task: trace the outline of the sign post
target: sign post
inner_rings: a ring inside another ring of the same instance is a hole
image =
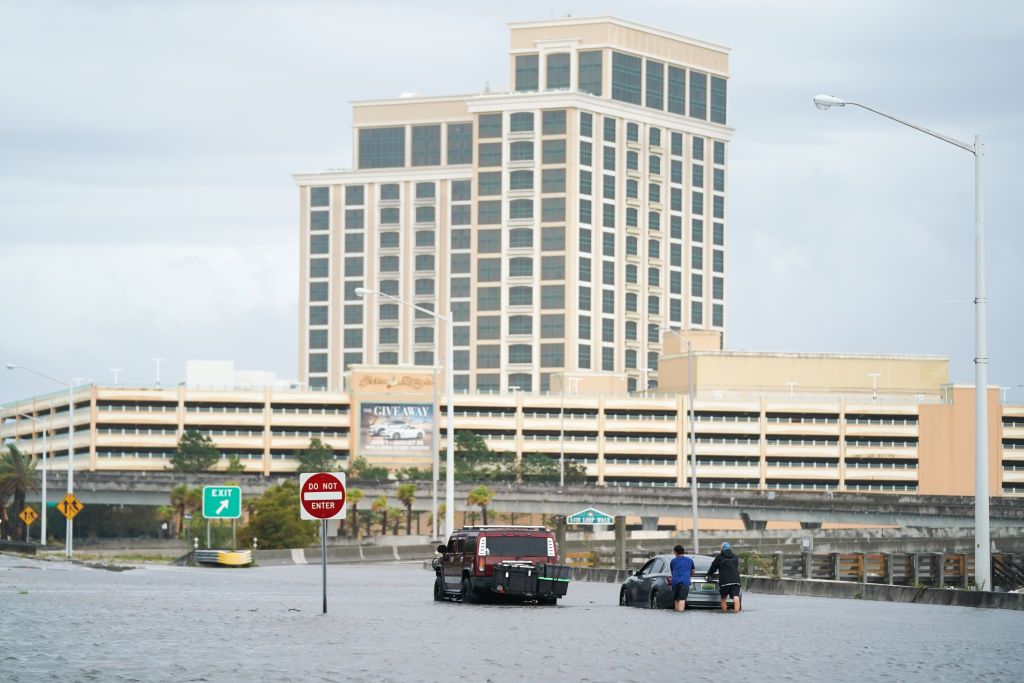
[[[322,583],[322,613],[327,614],[326,586],[326,536],[328,519],[346,519],[346,500],[345,477],[343,473],[322,472],[320,473],[304,473],[300,475],[300,518],[306,520],[321,519]]]
[[[26,543],[30,542],[30,533],[29,528],[38,516],[34,509],[30,506],[26,506],[19,515],[20,519],[25,523],[26,531]]]
[[[207,548],[211,547],[210,528],[210,519],[232,519],[234,530],[234,521],[241,516],[241,491],[239,486],[203,486],[203,515],[207,522]],[[234,532],[233,534],[233,546],[234,544]]]

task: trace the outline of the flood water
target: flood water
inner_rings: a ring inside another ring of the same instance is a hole
[[[574,582],[557,607],[436,603],[432,599],[433,574],[421,564],[328,565],[328,613],[323,615],[320,565],[257,567],[249,569],[187,568],[151,564],[121,572],[0,554],[0,681],[236,681],[613,681],[723,679],[737,680],[944,681],[1018,681],[1024,678],[1024,612],[1016,611],[747,594],[740,614],[692,610],[680,614],[617,606],[618,585]]]

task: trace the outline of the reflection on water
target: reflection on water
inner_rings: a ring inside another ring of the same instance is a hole
[[[328,566],[328,615],[321,615],[321,568],[317,565],[242,569],[190,568],[149,565],[122,573],[0,554],[0,680],[176,680],[412,681],[429,680],[619,681],[726,676],[745,680],[1019,680],[1024,673],[1024,649],[1020,645],[1024,614],[1011,611],[748,594],[741,614],[691,610],[681,613],[618,607],[617,585],[574,582],[558,607],[433,603],[433,576],[420,565]]]

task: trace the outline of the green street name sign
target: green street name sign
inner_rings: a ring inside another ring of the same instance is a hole
[[[609,525],[614,524],[614,518],[607,514],[599,511],[593,508],[588,508],[567,517],[566,524],[587,525]]]
[[[217,519],[235,519],[241,517],[241,491],[239,486],[205,486],[203,490],[203,517]]]

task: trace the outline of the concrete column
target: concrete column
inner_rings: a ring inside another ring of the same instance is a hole
[[[749,530],[762,530],[766,529],[766,520],[752,520],[747,513],[741,511],[740,517],[744,525],[744,529]]]
[[[625,523],[626,519],[624,516],[616,516],[614,519],[615,541],[615,569],[625,569],[627,565],[626,562],[626,527]]]
[[[960,580],[963,588],[967,588],[969,581],[969,573],[967,567],[967,555],[961,552],[958,556],[961,569],[961,575]]]
[[[781,578],[783,577],[784,559],[784,554],[780,551],[775,551],[773,554],[773,568],[776,574]]]
[[[859,562],[860,566],[860,575],[859,579],[861,583],[867,583],[867,574],[866,553],[858,553]]]
[[[555,537],[558,554],[558,562],[563,564],[566,554],[565,546],[567,526],[566,521],[566,516],[555,516]]]
[[[916,585],[920,584],[919,555],[916,553],[909,554],[911,569],[911,584]]]
[[[830,553],[830,575],[833,580],[840,580],[840,554],[835,552]]]
[[[882,553],[883,563],[883,569],[885,578],[885,582],[889,585],[893,585],[893,578],[892,555],[891,553]]]
[[[812,557],[810,553],[801,553],[802,558],[803,578],[806,579],[810,579],[811,577]]]
[[[932,555],[932,560],[934,564],[934,568],[933,573],[936,579],[936,587],[941,587],[945,585],[945,557],[943,553],[937,553]]]

